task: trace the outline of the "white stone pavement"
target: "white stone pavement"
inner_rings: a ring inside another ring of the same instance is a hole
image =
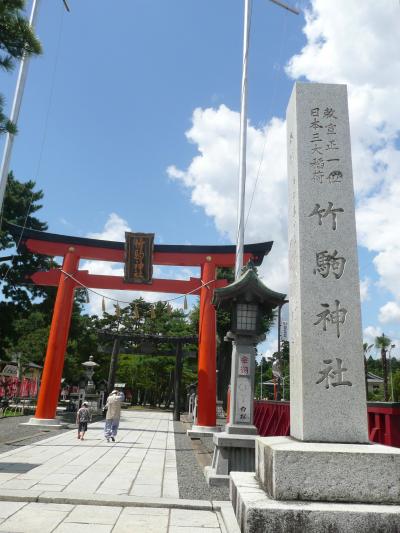
[[[230,513],[227,503],[213,506],[211,502],[195,502],[187,500],[179,500],[179,494],[172,415],[168,413],[149,411],[124,411],[115,443],[107,443],[103,434],[104,421],[90,424],[84,441],[77,440],[77,432],[73,430],[0,455],[0,500],[0,532],[78,532],[115,533],[129,532],[192,533],[223,532],[233,530],[224,524],[222,507]]]

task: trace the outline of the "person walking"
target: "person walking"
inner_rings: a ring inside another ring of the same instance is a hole
[[[115,437],[117,434],[120,419],[121,405],[121,398],[117,390],[113,390],[109,396],[106,403],[105,407],[106,411],[105,432],[105,437],[108,443],[111,439],[115,443]]]
[[[84,401],[82,404],[81,408],[77,411],[76,423],[78,424],[78,439],[84,440],[84,436],[86,431],[87,431],[87,425],[88,423],[91,419],[91,414],[88,407],[88,402]]]

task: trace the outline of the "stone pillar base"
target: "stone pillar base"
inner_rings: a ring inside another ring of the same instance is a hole
[[[336,531],[342,533],[358,533],[395,532],[399,531],[400,517],[400,505],[389,505],[322,502],[287,501],[274,500],[269,497],[255,477],[254,473],[232,472],[230,476],[230,497],[242,533],[252,533],[256,531],[279,531],[283,533],[301,532],[314,533],[320,533],[324,531]]]
[[[376,444],[349,444],[302,442],[289,437],[257,437],[256,442],[256,475],[268,496],[277,500],[291,500],[337,502],[352,502],[380,504],[400,504],[400,449]]]
[[[19,424],[19,425],[24,426],[34,426],[40,428],[45,428],[51,430],[63,429],[68,427],[68,424],[62,422],[58,419],[43,419],[39,418],[31,417],[28,422]]]

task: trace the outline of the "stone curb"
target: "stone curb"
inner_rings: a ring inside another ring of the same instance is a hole
[[[192,500],[160,498],[154,498],[150,499],[146,498],[124,496],[94,495],[89,495],[74,493],[42,492],[38,491],[15,489],[10,489],[6,491],[0,491],[0,501],[7,501],[18,502],[68,504],[77,505],[133,507],[166,508],[192,510],[204,510],[218,512],[220,513],[227,532],[232,533],[240,533],[240,531],[232,505],[230,501],[220,501]]]
[[[225,501],[213,501],[212,506],[214,511],[220,512],[225,528],[228,533],[241,533],[231,502]]]
[[[43,503],[55,503],[59,504],[117,506],[122,507],[150,507],[182,509],[193,510],[213,510],[212,502],[205,500],[192,500],[168,498],[145,498],[121,495],[112,496],[104,494],[93,494],[49,492],[45,491],[44,492],[28,490],[14,489],[0,491],[0,501],[21,501]]]
[[[37,502],[39,497],[42,492],[33,490],[13,489],[6,490],[0,490],[0,501],[8,501],[19,502],[23,501],[28,502]]]

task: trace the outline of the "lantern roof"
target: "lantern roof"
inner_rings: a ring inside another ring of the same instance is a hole
[[[266,310],[275,308],[282,305],[287,302],[285,294],[274,291],[268,288],[260,279],[253,262],[249,261],[249,263],[243,268],[241,276],[231,284],[225,287],[215,289],[212,304],[222,308],[229,308],[235,300],[239,300],[242,302],[256,302]]]

